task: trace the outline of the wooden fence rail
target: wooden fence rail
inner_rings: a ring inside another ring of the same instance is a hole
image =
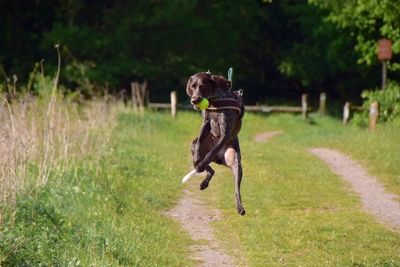
[[[301,113],[303,118],[306,119],[308,118],[308,113],[313,110],[308,104],[308,97],[305,93],[301,97],[301,106],[273,106],[251,105],[246,105],[244,109],[248,112],[277,113]],[[148,102],[147,105],[149,108],[158,109],[171,109],[171,116],[175,117],[178,109],[183,110],[193,110],[192,104],[178,104],[177,91],[172,91],[170,94],[170,103],[152,103]],[[379,106],[376,101],[371,104],[369,111],[369,121],[370,129],[372,130],[376,129],[377,124],[379,116]],[[350,119],[351,111],[363,111],[364,107],[352,105],[350,102],[346,102],[343,108],[343,124],[347,125]],[[326,100],[327,98],[326,93],[322,92],[319,99],[319,107],[318,112],[321,116],[326,114]],[[147,94],[145,92],[139,95],[142,96]],[[136,86],[131,86],[133,87],[140,88],[137,84]],[[136,103],[141,101],[136,101]]]
[[[344,106],[343,109],[343,124],[346,125],[347,125],[350,119],[351,112],[352,110],[357,111],[362,111],[365,109],[361,106],[356,106],[351,104],[351,102],[347,101]]]
[[[372,102],[369,108],[369,127],[371,130],[375,130],[377,126],[379,115],[379,105],[377,101],[373,101],[375,102]],[[350,119],[351,111],[351,110],[358,111],[363,111],[367,110],[363,107],[361,106],[355,106],[351,104],[352,103],[347,101],[344,106],[343,109],[343,125],[347,125]]]
[[[302,95],[302,99],[301,106],[273,106],[251,105],[246,105],[244,109],[248,112],[276,113],[302,113],[303,118],[307,119],[309,113],[312,109],[307,102],[307,95]],[[178,109],[183,110],[193,110],[192,104],[178,104],[177,93],[176,91],[172,91],[170,95],[170,103],[152,103],[150,102],[146,105],[150,108],[157,109],[170,109],[172,117],[175,117]]]

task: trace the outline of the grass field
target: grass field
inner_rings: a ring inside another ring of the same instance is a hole
[[[243,199],[247,214],[244,218],[236,214],[233,197],[233,180],[227,169],[218,167],[216,175],[209,187],[202,195],[209,205],[221,209],[224,219],[213,224],[220,239],[224,240],[228,251],[237,252],[237,246],[241,250],[242,264],[253,266],[287,265],[292,266],[400,266],[400,234],[386,229],[360,209],[361,205],[356,196],[349,192],[347,184],[330,172],[327,166],[306,151],[307,147],[320,146],[336,148],[353,156],[382,180],[389,191],[400,193],[399,159],[395,157],[398,150],[400,126],[395,124],[385,126],[376,133],[353,127],[343,127],[334,119],[314,117],[309,123],[296,116],[278,115],[269,117],[246,114],[242,131],[240,135],[244,168]],[[181,195],[183,187],[179,181],[190,167],[189,144],[197,133],[201,120],[198,114],[181,112],[175,120],[167,114],[150,112],[136,115],[126,111],[120,114],[109,146],[99,155],[90,155],[84,158],[76,168],[72,168],[60,179],[53,183],[51,178],[48,184],[31,195],[19,195],[14,222],[9,222],[5,213],[0,236],[0,266],[35,265],[130,266],[193,266],[187,246],[191,241],[177,223],[163,215],[164,211],[173,206]],[[283,130],[283,134],[264,144],[254,143],[253,136],[257,133],[271,130]],[[201,183],[195,177],[190,183]]]
[[[397,152],[400,129],[398,125],[386,126],[374,134],[365,129],[341,126],[340,122],[327,118],[314,117],[310,122],[305,122],[299,117],[284,115],[265,117],[248,115],[241,135],[244,172],[243,199],[248,214],[243,219],[234,213],[233,196],[233,183],[228,171],[221,167],[204,198],[213,200],[226,216],[224,220],[215,224],[221,239],[229,240],[226,244],[239,243],[249,266],[269,266],[274,265],[309,266],[400,266],[400,235],[384,228],[369,215],[362,211],[360,201],[350,192],[347,184],[330,172],[327,166],[307,152],[307,148],[318,146],[336,148],[351,155],[362,162],[374,174],[379,175],[389,191],[398,192],[400,158],[395,156]],[[271,130],[283,130],[284,133],[265,144],[257,144],[252,139],[256,133]]]

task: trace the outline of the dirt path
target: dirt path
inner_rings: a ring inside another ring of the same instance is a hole
[[[327,163],[332,171],[336,174],[340,176],[345,180],[351,183],[353,191],[354,191],[360,196],[364,209],[373,214],[377,220],[392,229],[400,230],[400,202],[396,201],[397,195],[385,192],[384,188],[375,177],[368,175],[361,165],[347,156],[337,151],[324,148],[312,148],[309,151]]]
[[[199,261],[199,266],[216,267],[223,266],[236,266],[234,259],[225,252],[220,246],[218,241],[215,237],[212,229],[210,225],[211,222],[220,220],[221,216],[218,210],[209,210],[201,200],[191,190],[185,189],[184,194],[175,207],[167,212],[167,215],[180,222],[184,229],[189,233],[193,240],[197,241],[199,243],[190,247],[194,259]]]
[[[266,132],[258,134],[254,136],[254,140],[257,142],[264,143],[268,142],[272,137],[279,135],[283,133],[283,131],[268,131],[270,132]]]

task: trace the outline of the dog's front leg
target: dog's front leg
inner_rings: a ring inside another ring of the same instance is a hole
[[[207,135],[210,131],[211,126],[210,125],[210,121],[207,119],[206,118],[203,122],[203,123],[200,130],[199,136],[197,139],[196,143],[194,144],[194,148],[193,161],[195,162],[195,166],[196,165],[204,159],[200,159],[200,148],[202,143]]]
[[[198,172],[202,172],[204,171],[206,166],[209,165],[216,155],[226,144],[229,141],[230,137],[231,127],[232,123],[227,123],[225,119],[223,119],[220,123],[220,129],[221,135],[215,146],[208,152],[204,158],[195,168]]]

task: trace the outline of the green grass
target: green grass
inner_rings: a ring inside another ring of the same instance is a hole
[[[397,123],[383,126],[375,133],[353,127],[342,127],[340,122],[327,118],[313,117],[310,124],[297,116],[285,115],[263,116],[246,114],[240,135],[244,172],[242,195],[247,214],[244,218],[236,214],[233,197],[233,180],[227,168],[219,167],[208,189],[201,193],[209,205],[221,209],[224,220],[213,223],[218,236],[233,255],[240,251],[242,265],[257,266],[290,265],[297,266],[400,266],[400,234],[389,230],[377,223],[372,216],[362,211],[359,199],[349,191],[349,186],[338,177],[331,173],[326,165],[308,152],[306,148],[318,146],[337,148],[363,163],[371,173],[377,175],[389,191],[399,193],[399,160],[397,154],[400,127]],[[199,114],[180,112],[174,121],[168,114],[147,112],[142,116],[129,113],[121,113],[113,133],[111,146],[101,155],[94,155],[84,158],[77,168],[71,168],[60,180],[52,181],[32,195],[19,195],[14,222],[10,222],[5,214],[0,236],[0,266],[70,265],[95,266],[193,266],[187,247],[192,242],[178,224],[162,214],[174,205],[181,195],[183,187],[179,181],[191,166],[189,146],[200,126],[201,120]],[[284,130],[283,134],[264,144],[255,143],[252,137],[257,133],[272,130]],[[188,183],[200,183],[200,178],[194,178]]]
[[[378,174],[389,190],[397,192],[399,158],[394,157],[398,146],[399,128],[395,125],[387,125],[374,134],[362,129],[342,126],[334,119],[313,117],[310,124],[299,117],[288,115],[279,115],[268,117],[246,114],[244,126],[240,136],[241,140],[244,172],[243,190],[242,195],[247,213],[245,217],[236,216],[233,199],[233,183],[230,172],[223,168],[219,168],[216,176],[203,196],[223,211],[226,219],[215,224],[220,239],[227,240],[226,245],[232,252],[237,251],[232,244],[239,241],[246,263],[252,266],[271,266],[275,265],[308,266],[400,266],[400,235],[387,229],[376,222],[372,216],[362,211],[360,201],[349,189],[349,185],[330,172],[328,167],[314,156],[307,152],[307,148],[318,146],[336,148],[351,155],[366,165],[373,174]],[[271,130],[284,130],[283,134],[264,144],[256,144],[252,138],[256,133]]]
[[[31,195],[22,195],[18,198],[14,224],[6,217],[0,229],[0,266],[65,266],[70,265],[93,266],[192,266],[193,262],[189,257],[186,247],[190,240],[177,223],[166,217],[163,212],[174,204],[181,194],[179,179],[188,168],[187,159],[184,155],[188,155],[185,132],[189,121],[181,123],[177,120],[173,120],[162,114],[152,114],[142,119],[139,115],[125,113],[120,115],[118,124],[112,135],[113,139],[111,147],[97,161],[98,155],[94,155],[83,160],[77,169],[73,169],[57,181],[50,180],[48,184]],[[182,160],[186,163],[180,168]]]
[[[383,124],[379,124],[376,132],[372,132],[368,129],[350,125],[345,127],[338,121],[328,117],[313,116],[307,125],[298,117],[282,115],[278,116],[269,117],[264,128],[258,128],[257,130],[262,131],[265,129],[282,129],[286,133],[278,139],[286,140],[289,144],[297,144],[306,147],[319,146],[337,149],[351,156],[362,163],[365,168],[373,175],[376,175],[385,185],[387,190],[400,195],[400,157],[398,156],[400,149],[400,121]],[[249,128],[251,135],[255,133],[254,129],[264,124],[260,123],[248,122],[253,124]]]

